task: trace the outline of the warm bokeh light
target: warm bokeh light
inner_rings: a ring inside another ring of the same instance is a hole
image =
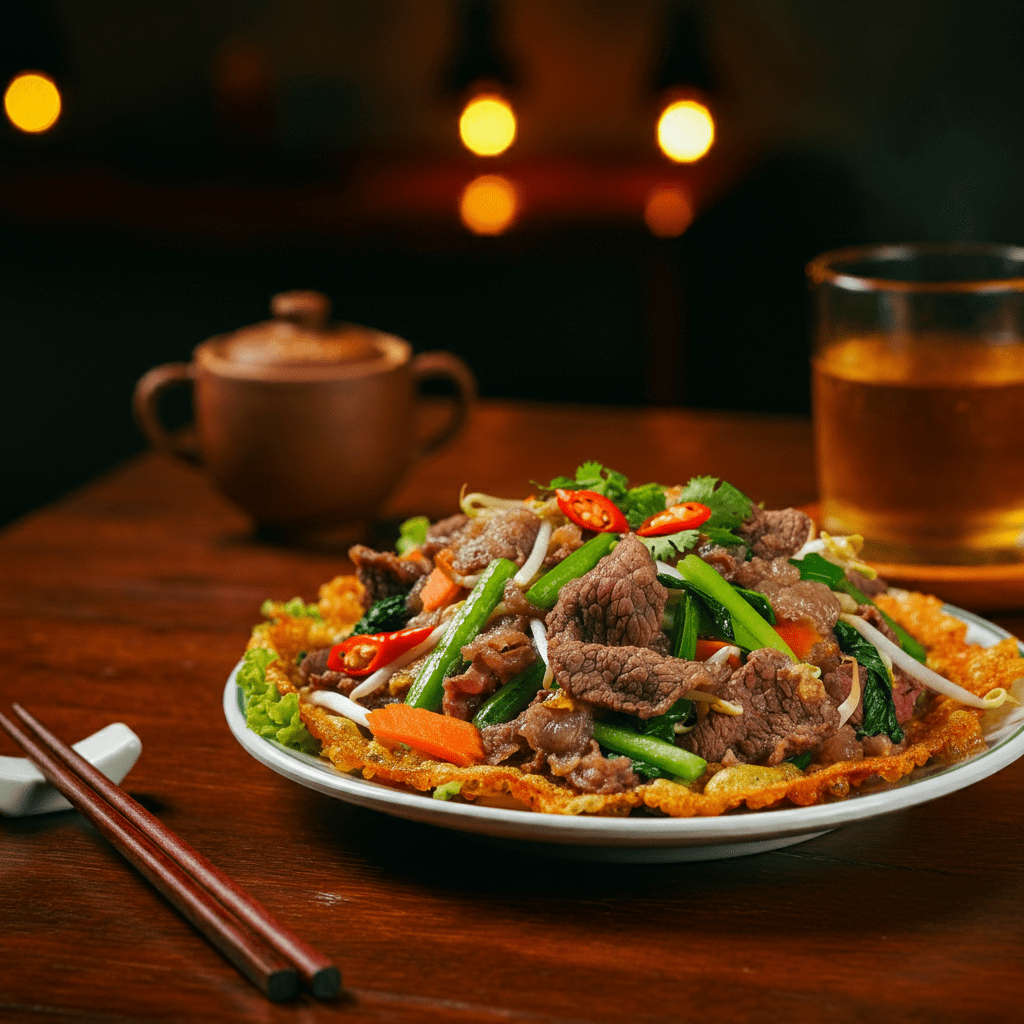
[[[505,231],[515,219],[518,206],[518,199],[515,187],[508,179],[496,175],[484,175],[473,180],[465,188],[460,199],[460,217],[464,226],[477,235],[498,235]]]
[[[62,104],[60,92],[51,78],[38,72],[21,72],[10,81],[4,96],[4,108],[9,119],[16,128],[27,133],[41,133],[52,127],[60,116]]]
[[[708,108],[695,100],[681,100],[670,104],[662,113],[657,124],[657,137],[659,146],[666,156],[677,162],[694,162],[706,154],[713,144],[715,136],[714,120]]]
[[[468,149],[478,156],[495,156],[507,150],[516,137],[516,119],[510,104],[501,95],[485,94],[472,98],[464,109],[459,122],[460,137]]]
[[[644,212],[644,219],[650,231],[657,237],[668,238],[677,237],[684,233],[693,220],[693,209],[689,197],[680,187],[667,185],[655,188],[648,195]]]

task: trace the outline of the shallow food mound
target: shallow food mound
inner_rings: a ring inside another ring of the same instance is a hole
[[[325,583],[316,604],[269,602],[238,674],[249,726],[270,739],[329,760],[338,770],[452,801],[568,815],[707,817],[733,811],[842,801],[854,787],[895,783],[925,764],[954,763],[986,749],[980,721],[1024,674],[1024,662],[1013,639],[987,647],[967,642],[967,625],[929,596],[888,590],[856,559],[856,539],[816,537],[810,519],[792,509],[766,513],[729,485],[704,477],[682,487],[630,486],[620,474],[586,463],[572,480],[553,480],[549,492],[520,502],[469,495],[460,514],[434,524],[409,520],[395,551],[352,550],[358,573]]]

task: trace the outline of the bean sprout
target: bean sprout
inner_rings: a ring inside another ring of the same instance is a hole
[[[521,589],[526,587],[540,568],[547,553],[548,545],[552,531],[552,526],[549,520],[542,520],[532,551],[512,581]]]
[[[530,628],[539,654],[545,665],[549,665],[548,648],[545,626],[543,620],[536,618],[530,619]]]
[[[880,654],[887,654],[893,663],[931,689],[969,706],[985,710],[1000,707],[1006,700],[1015,701],[1005,689],[998,687],[981,697],[950,681],[906,654],[902,649],[869,623],[857,616],[842,614],[840,619],[849,624],[878,649]]]
[[[325,708],[351,720],[367,729],[370,729],[366,710],[354,701],[338,693],[330,691],[318,690],[311,693],[307,698],[308,702]]]
[[[859,666],[856,660],[847,656],[841,660],[852,662],[852,671],[851,690],[848,696],[837,708],[840,717],[839,724],[840,729],[847,722],[860,704],[861,692],[859,677]]]

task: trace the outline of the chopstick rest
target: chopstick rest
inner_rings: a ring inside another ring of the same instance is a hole
[[[28,816],[67,810],[71,808],[71,804],[50,784],[28,758],[0,756],[0,814],[11,817]],[[140,739],[128,726],[121,723],[113,723],[73,745],[73,749],[116,784],[121,782],[138,760],[142,747]]]
[[[43,773],[183,915],[187,917],[243,974],[275,1002],[295,996],[299,979],[317,998],[333,998],[340,989],[340,975],[335,965],[280,923],[258,902],[48,730],[16,703],[12,709],[31,735],[0,713],[0,726],[14,738]]]

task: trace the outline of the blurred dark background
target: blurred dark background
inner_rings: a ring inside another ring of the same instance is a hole
[[[332,297],[336,316],[400,334],[418,350],[450,348],[474,366],[483,396],[620,405],[665,404],[803,414],[809,410],[805,261],[824,249],[855,243],[941,239],[1022,242],[1024,209],[1017,172],[1024,159],[1024,3],[1009,0],[351,0],[1,0],[0,78],[35,69],[51,76],[63,96],[61,117],[49,131],[26,134],[4,117],[0,130],[0,329],[2,338],[0,524],[55,497],[143,447],[128,410],[133,382],[155,363],[183,360],[206,337],[263,319],[274,291],[315,287]],[[500,157],[473,157],[458,139],[458,112],[485,79],[508,96],[518,117],[517,141]],[[697,163],[677,164],[659,152],[654,127],[663,104],[676,93],[701,96],[715,115],[717,142]],[[515,185],[520,201],[515,221],[498,234],[477,235],[460,221],[459,196],[481,174],[500,174]],[[659,187],[683,198],[685,216],[665,228],[644,210]],[[187,416],[186,396],[170,415]]]

